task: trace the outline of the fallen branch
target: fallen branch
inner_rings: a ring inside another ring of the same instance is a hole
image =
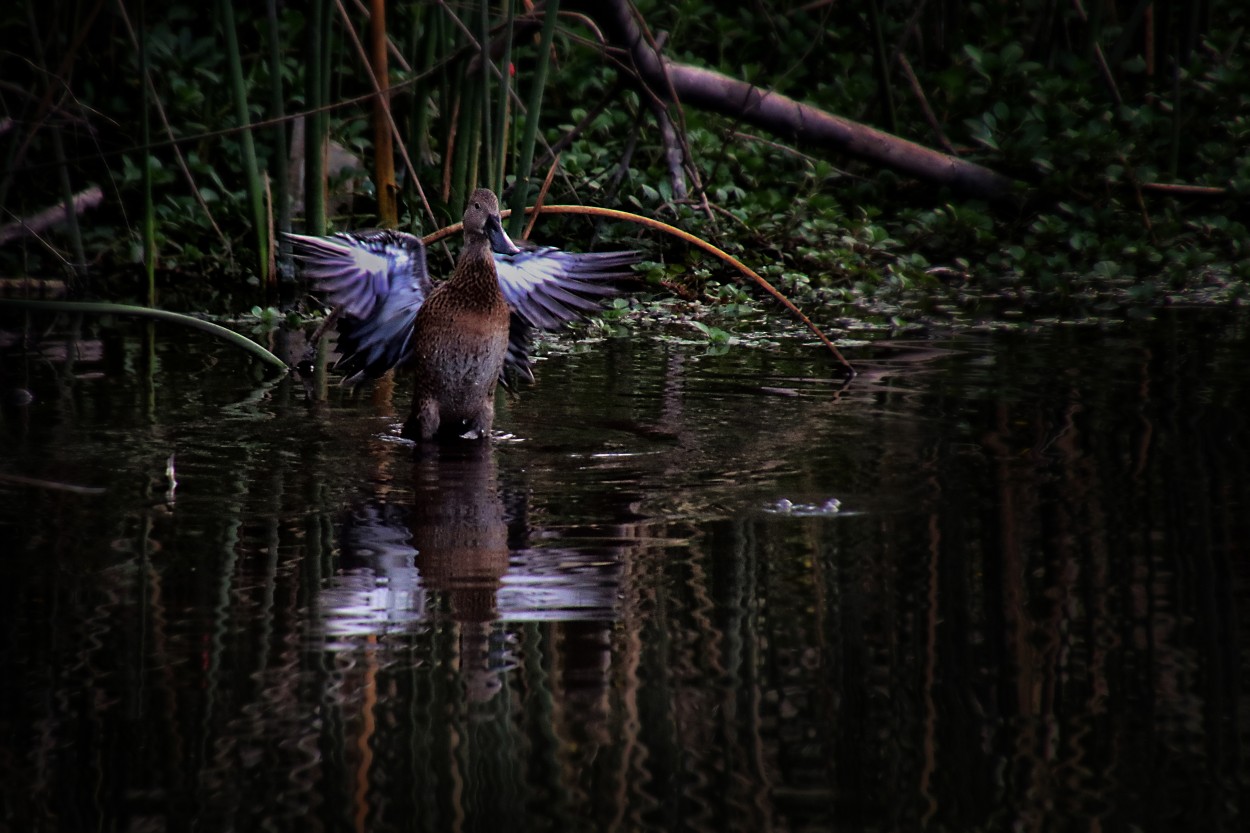
[[[61,280],[25,277],[0,279],[0,296],[39,297],[44,298],[63,297],[68,291],[65,281]]]
[[[61,203],[45,209],[31,217],[17,220],[0,227],[0,246],[27,235],[37,235],[50,228],[66,221],[66,206]],[[99,205],[103,198],[102,190],[97,186],[92,186],[74,195],[71,208],[75,214],[80,214]]]
[[[974,196],[990,199],[1005,199],[1014,191],[1013,179],[969,161],[958,159],[879,130],[834,115],[779,94],[711,70],[680,63],[661,57],[648,43],[626,0],[606,0],[594,6],[595,14],[609,40],[629,52],[641,83],[653,94],[665,98],[677,97],[681,104],[690,105],[754,124],[792,141],[806,141],[825,146],[925,181],[946,185]]]
[[[1221,187],[1163,183],[1141,182],[1140,187],[1142,191],[1178,197],[1213,197],[1217,198],[1230,196],[1229,190]]]

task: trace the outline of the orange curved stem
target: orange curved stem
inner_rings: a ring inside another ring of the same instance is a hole
[[[526,209],[526,213],[575,214],[602,217],[636,223],[677,237],[721,259],[754,281],[790,311],[821,340],[851,377],[856,375],[854,368],[843,356],[836,346],[799,308],[764,278],[731,255],[698,237],[664,222],[620,210],[590,206],[564,205],[546,205],[536,209],[532,207]],[[424,242],[428,246],[462,230],[461,222],[434,232],[424,238]],[[510,209],[500,212],[503,217],[510,216]]]

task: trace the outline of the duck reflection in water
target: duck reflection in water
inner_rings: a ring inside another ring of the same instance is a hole
[[[492,660],[491,623],[498,618],[497,598],[501,581],[509,566],[508,531],[498,485],[494,457],[483,444],[455,449],[449,448],[416,463],[413,472],[414,502],[410,520],[411,542],[416,549],[416,566],[428,588],[446,594],[451,618],[461,624],[459,661],[470,701],[482,702],[491,698],[502,687],[498,673],[507,663],[503,650]]]
[[[621,553],[614,549],[608,557],[601,548],[528,547],[530,528],[524,489],[501,486],[494,449],[480,442],[438,446],[412,460],[410,505],[402,488],[358,505],[342,523],[340,568],[321,597],[326,630],[342,647],[356,647],[362,637],[422,632],[432,624],[450,619],[459,628],[443,632],[457,640],[454,651],[469,701],[487,701],[502,687],[501,675],[515,665],[509,629],[498,622],[539,621],[562,623],[554,629],[562,674],[567,686],[594,700],[607,690],[612,622],[616,617],[622,571]]]

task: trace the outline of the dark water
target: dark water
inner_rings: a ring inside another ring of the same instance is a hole
[[[1250,317],[1180,310],[1148,323],[873,344],[848,351],[865,373],[841,392],[821,351],[795,342],[706,356],[706,348],[641,337],[601,342],[542,361],[537,385],[501,407],[494,449],[415,455],[395,434],[407,408],[407,386],[310,404],[298,383],[269,380],[240,353],[178,330],[122,326],[93,333],[78,361],[7,359],[0,450],[0,830],[331,830],[1248,830],[1250,684]],[[178,486],[169,504],[164,470],[173,452]],[[33,391],[33,405],[14,405],[13,386]]]

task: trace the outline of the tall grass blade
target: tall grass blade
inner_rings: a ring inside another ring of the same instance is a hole
[[[888,60],[879,4],[882,0],[868,0],[868,14],[873,43],[874,68],[877,76],[878,88],[878,101],[884,126],[888,132],[897,133],[898,127],[891,78],[891,68]]]
[[[413,50],[411,64],[420,76],[428,79],[437,59],[437,49],[440,35],[437,17],[427,5],[414,10],[412,38]],[[417,88],[410,124],[409,146],[416,145],[418,163],[424,166],[434,163],[429,139],[431,106],[429,90],[433,85],[428,80]],[[419,61],[416,54],[419,49],[420,55]]]

